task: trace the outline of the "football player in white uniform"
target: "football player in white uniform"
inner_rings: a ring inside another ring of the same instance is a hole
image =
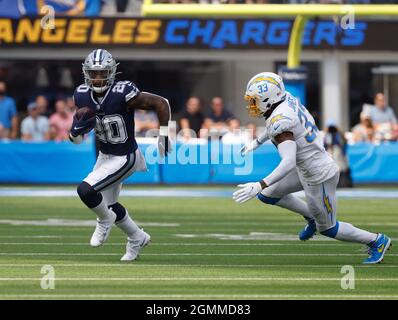
[[[248,83],[244,99],[249,102],[248,109],[250,116],[257,117],[264,117],[266,129],[261,136],[242,148],[241,153],[246,154],[255,149],[269,139],[277,147],[281,161],[272,173],[258,182],[252,182],[238,185],[238,190],[234,192],[233,197],[236,202],[243,203],[257,196],[264,203],[280,206],[300,214],[309,222],[299,235],[299,240],[308,240],[318,231],[325,236],[339,240],[364,244],[368,246],[369,257],[362,263],[372,264],[381,262],[391,243],[390,238],[383,234],[368,232],[336,219],[337,208],[336,191],[339,178],[339,170],[337,165],[325,150],[313,118],[306,108],[302,105],[298,99],[286,91],[281,77],[276,74],[268,72],[264,72],[254,76]],[[290,193],[294,192],[304,190],[306,197],[306,202]]]

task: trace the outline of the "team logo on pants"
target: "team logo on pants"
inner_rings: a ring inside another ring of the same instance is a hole
[[[333,209],[330,203],[329,197],[326,194],[325,189],[323,184],[322,183],[323,189],[323,203],[325,208],[329,214],[333,213]]]

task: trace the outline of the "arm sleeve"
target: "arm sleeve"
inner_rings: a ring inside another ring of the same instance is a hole
[[[266,128],[257,138],[258,143],[261,144],[262,144],[268,140],[269,140],[268,130],[267,132]]]
[[[273,172],[263,179],[265,183],[269,186],[277,182],[287,175],[291,171],[296,167],[296,153],[297,149],[296,142],[291,140],[286,140],[278,145],[278,151],[281,158],[281,162],[279,164],[274,170]]]

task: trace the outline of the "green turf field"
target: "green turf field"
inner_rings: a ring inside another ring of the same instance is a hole
[[[227,198],[122,198],[121,202],[127,206],[133,216],[152,237],[152,244],[144,249],[139,260],[125,264],[119,261],[125,250],[125,236],[115,227],[108,242],[100,248],[91,248],[88,243],[94,228],[90,224],[94,219],[93,214],[85,208],[78,198],[37,198],[1,197],[0,202],[0,299],[101,299],[333,299],[398,299],[398,257],[394,247],[389,251],[383,264],[372,266],[361,266],[361,262],[366,256],[361,246],[338,242],[322,237],[303,243],[297,240],[297,234],[304,224],[303,220],[297,215],[276,207],[266,206],[255,200],[239,206]],[[344,200],[339,201],[339,219],[370,230],[384,232],[394,239],[398,237],[398,200]],[[342,290],[341,285],[341,268],[345,265],[353,265],[355,272],[355,289]],[[44,275],[40,273],[43,265],[51,265],[55,272],[55,289],[42,289],[40,284]]]

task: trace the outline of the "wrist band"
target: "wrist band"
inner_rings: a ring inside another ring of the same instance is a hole
[[[168,136],[168,127],[166,126],[160,126],[159,133],[160,136]]]

